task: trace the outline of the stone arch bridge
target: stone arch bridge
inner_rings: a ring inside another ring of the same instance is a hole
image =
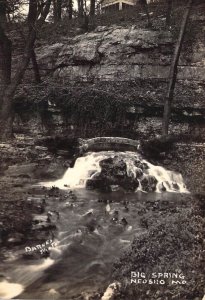
[[[111,150],[118,151],[137,151],[139,148],[139,141],[127,138],[119,137],[94,137],[96,138],[84,139],[79,139],[79,147],[80,153],[83,153],[91,151],[107,151]]]

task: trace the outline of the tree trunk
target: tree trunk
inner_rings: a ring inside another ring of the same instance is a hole
[[[0,94],[3,90],[5,85],[6,85],[10,83],[11,75],[11,49],[12,45],[11,42],[7,36],[5,32],[6,26],[6,1],[4,0],[0,0],[0,85],[1,89],[0,90]]]
[[[169,26],[170,26],[171,19],[172,5],[172,0],[167,0],[167,5],[166,20],[166,25]]]
[[[181,25],[179,36],[176,45],[173,58],[170,69],[169,76],[169,82],[167,94],[165,100],[164,109],[163,120],[162,129],[162,133],[163,137],[168,135],[169,126],[169,122],[171,111],[171,107],[174,95],[174,91],[177,77],[177,68],[180,55],[185,33],[188,20],[192,5],[193,0],[188,0],[187,6],[186,6]]]
[[[25,52],[22,60],[16,73],[14,78],[10,84],[5,87],[3,94],[1,103],[0,120],[0,140],[4,140],[8,139],[12,137],[12,132],[13,110],[13,98],[17,87],[21,81],[27,68],[29,64],[30,59],[36,36],[35,30],[33,30],[30,34],[28,42],[26,46]]]
[[[53,0],[53,10],[54,22],[56,23],[60,21],[61,19],[62,4],[62,0]]]
[[[73,17],[73,1],[72,0],[68,0],[68,13],[69,19],[72,19]]]
[[[84,0],[78,0],[78,14],[80,18],[83,18],[84,16],[83,1]]]
[[[60,21],[62,16],[62,0],[57,0],[57,15],[58,21]]]
[[[38,64],[36,59],[36,55],[34,49],[33,49],[31,53],[31,57],[33,68],[35,80],[36,83],[41,83],[41,78]]]
[[[7,5],[6,0],[0,0],[0,24],[2,28],[4,28],[7,22],[7,16],[6,18],[7,13],[6,11]]]
[[[7,95],[3,95],[1,104],[0,117],[0,140],[5,141],[13,137],[12,127],[13,119],[13,107],[11,98],[6,96]]]
[[[0,25],[0,83],[4,85],[6,84],[6,85],[10,83],[11,77],[11,52],[12,44],[11,42],[6,35],[2,27]]]
[[[10,84],[11,80],[11,50],[12,44],[11,42],[5,34],[2,28],[0,26],[0,139],[10,138],[12,135],[12,110],[10,106],[10,104],[4,97],[5,92],[8,85]]]
[[[11,42],[6,35],[3,29],[0,24],[0,109],[2,109],[3,97],[6,87],[10,84],[11,78],[11,54],[12,44]]]
[[[148,26],[149,27],[153,26],[152,25],[150,16],[148,7],[147,0],[139,0],[139,2],[142,6],[147,16]]]
[[[95,3],[96,5],[95,0],[90,0],[90,16],[93,17],[94,17],[95,13]]]
[[[85,32],[87,32],[89,28],[89,17],[85,12],[84,15],[84,19],[83,26],[82,27]]]
[[[57,21],[57,9],[56,0],[53,0],[53,15],[54,23],[58,22]]]
[[[6,137],[10,138],[12,135],[12,115],[10,105],[10,103],[6,101],[6,104],[4,97],[7,86],[10,84],[11,80],[11,54],[12,44],[5,32],[6,24],[7,21],[6,16],[6,1],[4,0],[0,0],[0,138],[5,139]]]
[[[38,10],[38,6],[37,1],[33,0],[30,0],[29,3],[29,7],[28,16],[27,20],[29,28],[29,32],[31,32],[31,31],[35,25],[36,20],[37,18]]]
[[[32,31],[35,27],[35,23],[37,19],[38,13],[38,3],[35,1],[30,0],[32,1],[29,2],[29,9],[27,22],[28,22],[29,29],[29,33],[33,32]],[[36,59],[36,55],[34,49],[32,49],[31,52],[31,59],[33,67],[34,75],[36,84],[41,82],[41,79],[38,64]]]
[[[17,71],[11,83],[6,86],[4,90],[1,103],[0,120],[0,140],[5,140],[12,137],[13,110],[13,98],[17,87],[21,81],[28,66],[34,46],[35,41],[36,37],[36,28],[33,26],[32,30],[29,32],[25,48],[23,57],[17,69]],[[45,7],[41,14],[41,16],[37,22],[38,27],[42,26],[48,14],[51,2],[51,0],[47,0]],[[31,15],[34,16],[33,12]],[[32,2],[34,0],[29,0]],[[2,38],[0,40],[2,43]]]

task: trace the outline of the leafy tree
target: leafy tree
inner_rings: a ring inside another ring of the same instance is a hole
[[[5,18],[3,18],[4,22],[0,22],[0,87],[0,139],[5,140],[12,137],[13,109],[13,100],[17,87],[23,78],[25,72],[28,66],[34,50],[37,30],[40,30],[45,21],[50,9],[51,0],[46,0],[45,3],[41,3],[40,2],[41,6],[37,0],[29,0],[29,10],[27,20],[27,24],[25,23],[28,27],[28,31],[23,55],[21,60],[19,63],[17,70],[12,79],[11,78],[11,47],[12,43],[8,37],[6,31]],[[0,9],[2,15],[6,13],[4,7],[6,1],[1,1],[0,4],[1,4]]]

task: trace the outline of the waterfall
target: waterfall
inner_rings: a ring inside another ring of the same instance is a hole
[[[99,162],[105,158],[110,156],[106,156],[105,152],[101,152],[97,153],[89,153],[86,155],[82,157],[77,158],[77,159],[73,168],[68,168],[68,170],[67,170],[62,178],[56,181],[52,182],[43,183],[44,186],[50,187],[55,186],[61,189],[74,188],[81,188],[85,187],[87,179],[91,178],[94,173],[99,172],[100,172],[100,169]]]
[[[74,188],[85,188],[87,179],[92,179],[95,175],[101,172],[100,162],[105,159],[110,158],[118,157],[126,163],[127,169],[127,175],[134,178],[136,177],[136,173],[140,170],[142,173],[141,179],[139,179],[139,187],[136,189],[139,191],[143,191],[142,184],[142,180],[147,176],[151,176],[156,179],[156,192],[160,192],[164,191],[173,192],[187,193],[188,191],[183,181],[182,175],[176,172],[167,170],[163,167],[154,165],[149,162],[141,157],[141,155],[135,152],[128,152],[103,151],[99,152],[90,152],[81,157],[77,159],[73,168],[68,168],[63,177],[57,181],[47,182],[42,183],[43,186],[50,187],[54,186],[61,189]],[[138,167],[143,165],[143,166],[147,166],[143,170]]]

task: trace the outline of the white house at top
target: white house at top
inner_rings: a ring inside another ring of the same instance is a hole
[[[103,0],[101,3],[101,7],[103,12],[111,11],[115,11],[122,10],[126,8],[130,8],[135,5],[136,5],[137,0]]]
[[[122,10],[127,8],[131,8],[136,5],[137,2],[139,2],[139,0],[101,0],[101,7],[103,12],[111,11],[115,11]],[[161,1],[159,0],[147,0],[147,3],[151,3]]]

